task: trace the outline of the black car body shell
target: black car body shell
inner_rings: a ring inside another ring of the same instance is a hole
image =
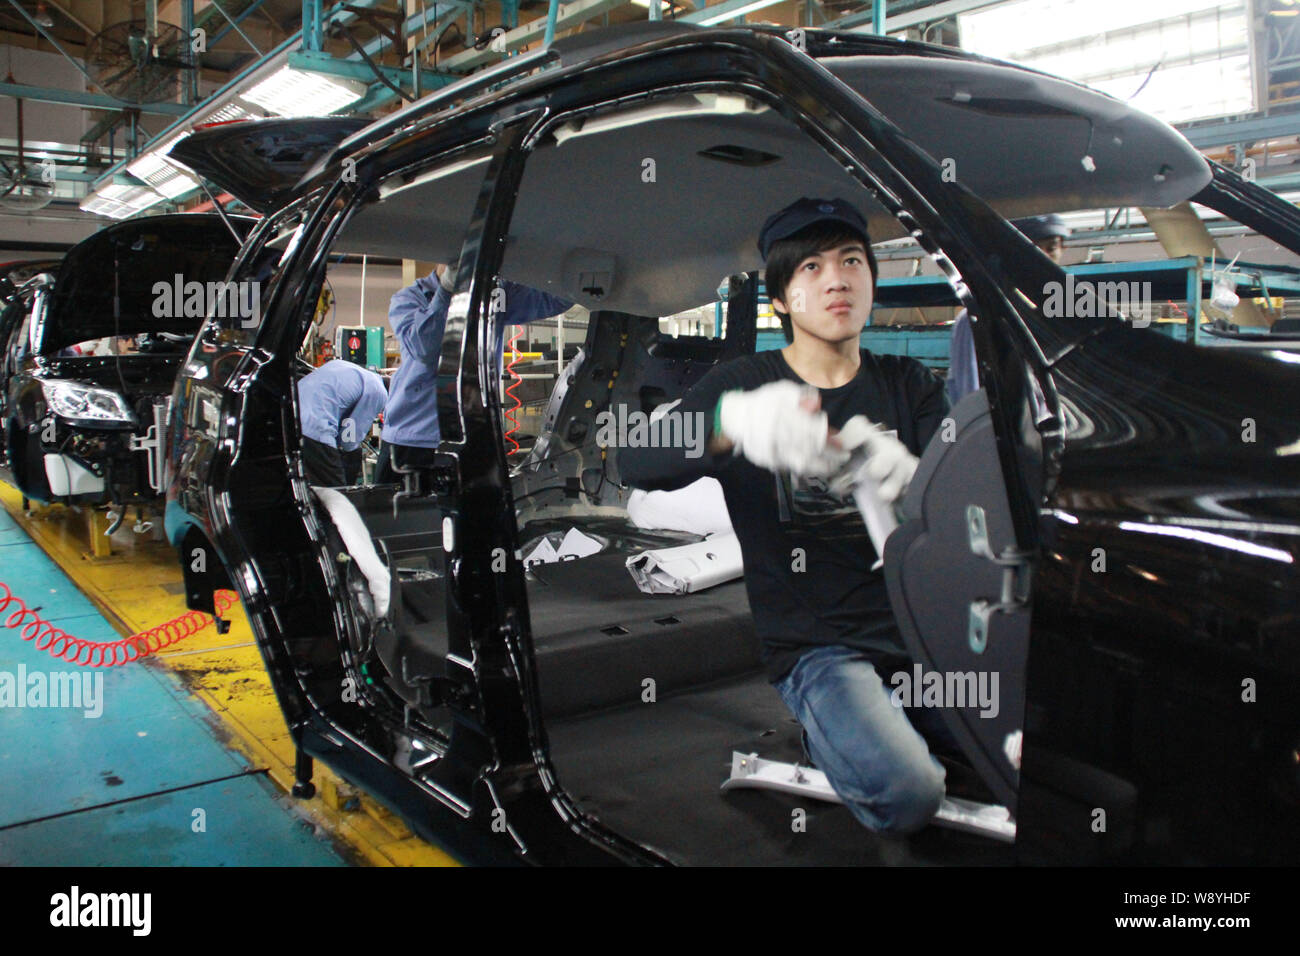
[[[30,284],[12,298],[5,311],[4,443],[11,474],[25,497],[42,502],[143,504],[157,499],[160,469],[150,467],[151,456],[131,443],[157,433],[153,408],[167,400],[189,339],[207,317],[208,288],[221,284],[240,245],[225,222],[215,214],[182,214],[136,219],[114,224],[73,247],[42,284]],[[116,393],[133,417],[120,421],[68,420],[51,410],[45,386],[51,382],[70,382]],[[119,336],[144,336],[139,351],[120,355],[78,355],[75,344]],[[235,216],[232,226],[245,235],[253,221]],[[29,314],[37,329],[27,329]]]
[[[502,253],[482,240],[503,233],[527,148],[528,119],[698,80],[769,91],[820,117],[846,158],[861,156],[889,209],[918,226],[960,274],[965,304],[983,306],[976,337],[1009,507],[1008,532],[1033,558],[1032,638],[1023,680],[1025,735],[1017,846],[1023,860],[1192,862],[1284,859],[1300,845],[1294,753],[1298,745],[1296,559],[1300,554],[1300,454],[1259,450],[1295,448],[1300,429],[1294,372],[1260,357],[1206,353],[1106,319],[1055,325],[1015,305],[1017,290],[1058,280],[1064,275],[986,206],[945,182],[936,161],[772,30],[660,31],[657,38],[601,51],[486,93],[472,80],[458,109],[451,90],[362,130],[282,197],[311,205],[297,255],[285,262],[263,326],[254,340],[205,327],[177,381],[168,433],[167,533],[181,553],[190,606],[211,611],[213,587],[239,590],[295,741],[398,810],[417,831],[468,860],[655,863],[665,858],[584,814],[556,781],[540,711],[522,568],[492,574],[493,549],[517,555],[513,506],[502,460],[500,427],[480,385],[487,367],[475,344],[480,301]],[[434,773],[417,780],[394,764],[380,719],[361,720],[337,701],[349,623],[337,569],[319,558],[321,535],[304,482],[294,479],[297,436],[290,370],[314,276],[321,276],[330,240],[352,198],[389,172],[474,141],[495,149],[465,246],[456,287],[472,290],[467,312],[449,316],[441,365],[443,442],[435,465],[410,480],[444,510],[460,548],[446,570],[450,647],[444,689],[457,719]],[[1295,211],[1281,216],[1263,191],[1218,168],[1197,200],[1254,211],[1258,228],[1294,251],[1300,246]],[[928,46],[807,31],[808,53],[979,59]],[[1118,824],[1106,840],[1089,839],[1087,800],[1114,799]],[[1113,574],[1089,571],[1097,546],[1108,548]],[[1259,704],[1241,709],[1244,679],[1259,687]],[[1239,440],[1243,416],[1257,422],[1257,445]],[[1250,818],[1222,816],[1233,799],[1250,808]],[[509,832],[492,827],[496,810],[508,813]],[[1037,409],[1031,404],[1030,378],[1044,394]],[[200,551],[210,556],[203,572],[189,558]],[[1188,807],[1184,792],[1211,802]]]
[[[58,268],[59,259],[11,262],[0,265],[0,452],[4,449],[6,437],[2,424],[7,416],[8,392],[9,382],[30,350],[27,331],[30,300],[24,297],[25,288],[31,281],[44,282],[43,276],[52,277]]]

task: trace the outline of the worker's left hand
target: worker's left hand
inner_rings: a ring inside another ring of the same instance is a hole
[[[843,449],[852,453],[849,465],[830,483],[831,491],[846,497],[861,480],[868,479],[877,483],[879,496],[886,503],[893,503],[904,494],[916,470],[919,461],[896,436],[884,430],[882,426],[872,423],[865,415],[858,415],[848,420],[838,434],[838,441]]]
[[[450,293],[454,290],[454,278],[450,266],[446,264],[436,264],[434,271],[440,284],[444,290]]]

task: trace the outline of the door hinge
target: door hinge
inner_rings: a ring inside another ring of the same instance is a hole
[[[1002,569],[1001,594],[996,602],[985,599],[978,599],[970,603],[968,621],[968,642],[973,653],[983,653],[987,645],[990,618],[996,613],[1013,613],[1027,608],[1031,591],[1032,564],[1030,560],[1031,552],[1010,547],[995,556],[989,544],[986,515],[981,505],[969,504],[966,510],[967,529],[972,553],[997,565]]]

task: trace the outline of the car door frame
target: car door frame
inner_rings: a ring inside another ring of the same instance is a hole
[[[1040,465],[1023,461],[1021,426],[1030,398],[1016,372],[1036,368],[1040,382],[1049,360],[1009,300],[1016,285],[998,264],[983,261],[976,253],[980,237],[1016,247],[1020,234],[962,186],[944,180],[940,164],[908,142],[902,132],[822,66],[778,39],[728,36],[675,47],[739,47],[755,57],[754,67],[745,71],[734,57],[710,72],[703,57],[692,67],[659,61],[639,80],[618,76],[598,85],[596,64],[585,64],[585,81],[601,93],[562,107],[554,96],[541,125],[520,141],[521,152],[503,162],[494,195],[482,197],[473,236],[467,242],[456,284],[459,293],[471,282],[469,309],[448,316],[448,336],[459,336],[464,356],[444,346],[441,374],[445,381],[458,381],[458,402],[441,390],[440,421],[458,421],[462,436],[478,431],[492,436],[493,442],[472,441],[473,450],[444,458],[456,442],[446,425],[439,457],[447,512],[460,515],[451,532],[456,543],[471,542],[454,560],[454,577],[466,593],[492,597],[479,605],[485,618],[474,622],[469,615],[453,630],[453,654],[466,692],[472,685],[482,696],[485,717],[498,705],[513,714],[488,718],[493,740],[505,759],[524,761],[530,748],[540,769],[552,776],[539,702],[526,593],[511,499],[503,490],[506,465],[499,425],[481,396],[486,367],[478,346],[484,339],[481,295],[503,259],[502,243],[531,143],[560,118],[632,98],[655,98],[705,87],[755,94],[791,119],[878,196],[889,211],[923,231],[923,246],[936,255],[969,308],[979,299],[981,315],[1000,318],[984,335],[1015,346],[1014,359],[990,370],[989,397],[998,434],[998,449],[1015,517],[1017,547],[1027,550],[1037,541],[1037,505],[1042,493],[1018,491]],[[466,519],[458,502],[476,483],[491,490],[481,511],[491,518]],[[1062,274],[1029,245],[1036,259],[1028,270],[1042,284]],[[506,574],[489,572],[492,554],[507,554]],[[470,482],[460,470],[469,463],[476,469]]]

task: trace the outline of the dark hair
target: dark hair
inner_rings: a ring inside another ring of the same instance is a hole
[[[877,283],[878,265],[866,236],[846,224],[831,219],[811,224],[788,237],[772,244],[765,264],[764,281],[769,297],[786,300],[786,290],[800,264],[811,255],[840,247],[852,241],[860,242],[864,247],[874,289]],[[792,322],[789,315],[776,309],[774,304],[773,309],[779,319],[787,342],[793,342]]]

